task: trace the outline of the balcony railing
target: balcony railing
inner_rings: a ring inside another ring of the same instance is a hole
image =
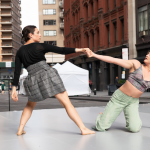
[[[0,30],[12,30],[12,28],[6,28],[2,27],[2,29],[0,26]]]
[[[12,44],[2,44],[0,47],[12,47]]]
[[[2,62],[12,62],[13,57],[12,56],[10,57],[7,56],[6,59],[3,55]]]
[[[0,23],[6,23],[4,24],[10,23],[8,24],[12,23],[12,20],[4,20],[0,19]]]
[[[12,36],[1,36],[0,39],[12,39]]]
[[[60,29],[64,29],[64,23],[60,23]]]
[[[8,13],[6,14],[2,13],[4,14],[0,14],[0,16],[11,16],[11,12],[9,15]]]
[[[63,20],[64,16],[63,12],[60,12],[60,18],[62,18]]]
[[[2,50],[2,54],[13,54],[12,50]]]
[[[63,8],[63,2],[61,0],[59,3],[59,7],[62,8]]]
[[[1,3],[0,6],[0,8],[11,8],[11,3]]]

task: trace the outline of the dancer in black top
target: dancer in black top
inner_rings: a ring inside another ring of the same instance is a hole
[[[38,29],[34,26],[26,26],[23,30],[22,32],[25,43],[17,52],[15,60],[15,68],[13,84],[12,97],[12,98],[16,103],[18,100],[18,98],[16,90],[16,86],[18,86],[18,85],[20,74],[22,63],[24,66],[28,71],[28,75],[24,82],[25,90],[27,94],[28,98],[28,101],[26,106],[23,111],[20,122],[20,124],[17,135],[25,134],[24,127],[30,117],[32,113],[33,109],[38,101],[41,101],[49,97],[54,96],[58,99],[61,104],[66,110],[69,116],[76,124],[80,129],[82,135],[90,134],[94,134],[95,132],[90,130],[85,127],[77,112],[71,103],[68,97],[68,95],[63,84],[63,83],[56,70],[50,67],[46,64],[45,53],[49,52],[53,52],[61,54],[68,54],[78,52],[83,52],[87,54],[90,50],[87,48],[77,49],[79,48],[67,48],[63,47],[63,48],[58,47],[43,43],[39,43],[41,38],[41,36]]]

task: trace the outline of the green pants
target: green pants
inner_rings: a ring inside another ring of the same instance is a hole
[[[140,119],[138,110],[139,104],[139,100],[138,98],[134,98],[127,95],[122,92],[118,89],[119,90],[116,90],[112,96],[110,101],[108,103],[103,113],[104,114],[99,114],[96,120],[96,129],[99,131],[104,131],[109,128],[110,128],[111,125],[115,120],[119,114],[123,111],[124,111],[124,113],[126,121],[126,127],[129,131],[134,132],[138,132],[140,129],[142,125],[141,119]]]

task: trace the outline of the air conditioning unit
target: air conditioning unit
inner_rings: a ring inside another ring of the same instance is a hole
[[[140,37],[145,36],[145,31],[140,31]]]

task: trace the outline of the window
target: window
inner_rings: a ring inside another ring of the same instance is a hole
[[[43,20],[43,25],[56,25],[56,20]]]
[[[139,36],[141,36],[141,31],[142,33],[142,34],[147,35],[148,35],[148,16],[147,5],[144,6],[139,8],[138,11],[139,26]]]
[[[108,42],[108,46],[109,48],[110,40],[110,34],[109,25],[106,26],[107,30],[107,34]]]
[[[114,25],[115,33],[115,46],[117,43],[117,23],[115,21]]]
[[[49,45],[57,46],[57,41],[44,41],[44,43],[51,44]]]
[[[93,2],[91,2],[92,12],[92,17],[94,14],[94,7]]]
[[[115,1],[115,9],[116,7],[116,0]]]
[[[148,13],[149,21],[147,22],[150,22],[150,4],[148,6]],[[150,33],[150,23],[149,24],[149,35]]]
[[[44,32],[44,36],[56,36],[56,30],[47,30],[45,31]]]
[[[55,0],[43,0],[43,4],[55,4]]]
[[[46,15],[52,15],[56,14],[56,9],[43,9],[43,14]]]
[[[122,26],[122,39],[124,43],[124,20],[121,20]]]
[[[107,0],[107,9],[109,12],[109,0]]]

